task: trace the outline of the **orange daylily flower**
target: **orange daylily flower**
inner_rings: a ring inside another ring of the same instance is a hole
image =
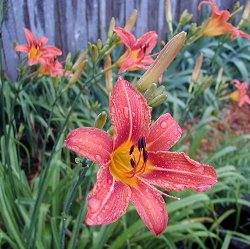
[[[130,71],[144,69],[148,69],[150,64],[154,61],[152,57],[150,56],[149,55],[155,46],[157,42],[158,35],[153,31],[148,32],[143,35],[140,39],[136,39],[134,35],[133,35],[128,31],[120,27],[115,27],[113,29],[124,44],[127,47],[127,51],[121,56],[117,63],[118,67],[120,67],[119,73],[123,73],[128,70]]]
[[[231,16],[230,12],[226,10],[219,10],[218,6],[214,0],[210,0],[208,1],[203,1],[199,4],[198,9],[200,10],[202,5],[204,4],[208,4],[212,9],[212,13],[210,18],[206,24],[204,30],[203,29],[203,34],[209,36],[216,36],[226,34],[231,34],[231,39],[234,39],[240,36],[250,39],[250,35],[240,30],[236,27],[234,26],[230,23],[228,21]]]
[[[217,177],[215,169],[211,166],[206,164],[202,164],[191,159],[184,152],[171,152],[167,151],[180,139],[182,131],[180,127],[169,113],[163,115],[150,125],[151,121],[151,114],[150,109],[144,96],[127,81],[119,78],[112,92],[110,100],[110,112],[111,122],[114,129],[114,139],[108,133],[96,128],[85,127],[76,129],[69,133],[65,142],[65,146],[71,150],[84,156],[100,165],[101,165],[97,175],[97,181],[92,191],[88,197],[88,201],[86,221],[87,225],[93,225],[108,224],[114,222],[126,213],[127,208],[130,200],[135,207],[138,213],[146,225],[155,235],[161,234],[167,226],[168,218],[165,202],[162,196],[172,197],[167,194],[157,189],[156,187],[169,191],[180,191],[190,188],[198,192],[202,192],[207,190],[217,183]]]
[[[61,63],[54,58],[48,58],[41,60],[41,65],[38,70],[38,73],[46,75],[49,75],[53,77],[60,75],[64,75],[65,73],[65,71]]]
[[[40,63],[40,60],[48,58],[48,57],[53,58],[62,54],[61,50],[53,46],[45,46],[48,40],[48,38],[44,37],[39,38],[41,39],[36,38],[32,32],[28,29],[24,27],[24,31],[26,39],[28,43],[28,44],[19,45],[14,49],[18,52],[24,52],[28,54],[29,64],[31,66]]]
[[[250,104],[250,99],[248,95],[248,89],[247,82],[240,83],[240,81],[238,80],[234,80],[233,83],[236,86],[237,90],[236,90],[229,95],[229,98],[233,100],[234,101],[239,102],[239,107],[242,107],[245,103]]]

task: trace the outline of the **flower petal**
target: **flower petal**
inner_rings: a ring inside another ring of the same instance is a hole
[[[163,198],[157,191],[152,188],[151,188],[144,183],[140,181],[137,187],[131,187],[131,200],[137,211],[140,216],[146,225],[156,236],[163,232],[167,226],[168,218],[166,207],[166,205]]]
[[[48,42],[48,38],[46,37],[41,37],[38,41],[39,46],[42,47]]]
[[[43,56],[48,57],[53,57],[62,55],[62,51],[59,49],[53,46],[47,46],[43,48],[42,53],[43,51]]]
[[[37,40],[33,33],[29,30],[30,29],[25,28],[24,29],[25,36],[29,46],[32,46],[36,41]]]
[[[127,48],[131,48],[134,47],[135,43],[136,43],[136,39],[134,35],[131,34],[131,33],[124,29],[120,27],[116,27],[112,29],[114,30],[112,31],[115,31],[117,35],[126,46]]]
[[[109,165],[105,165],[99,169],[97,177],[97,181],[94,187],[92,192],[88,195],[88,212],[86,218],[86,223],[89,225],[93,225],[108,224],[114,222],[118,219],[123,215],[124,215],[127,209],[129,203],[131,192],[130,188],[119,181],[115,181],[109,170]]]
[[[18,47],[17,45],[15,49],[16,51],[17,52],[24,52],[28,53],[29,51],[29,47],[26,45],[18,45]]]
[[[136,144],[141,136],[147,136],[149,132],[149,126],[151,118],[151,115],[149,107],[147,104],[146,100],[139,91],[138,91],[128,82],[119,77],[117,82],[113,90],[110,101],[110,111],[111,121],[114,128],[115,139],[114,140],[114,150],[125,141],[129,141],[131,140]]]
[[[85,128],[79,128],[74,130],[69,133],[66,140],[65,141],[64,145],[71,150],[82,155],[95,162],[101,165],[102,165],[110,161],[110,154],[112,151],[112,139],[109,135],[109,134],[99,129],[87,127],[83,127]]]
[[[138,39],[137,43],[137,47],[143,50],[144,50],[144,54],[147,54],[151,52],[156,45],[158,36],[153,30],[142,35],[140,39]]]
[[[250,34],[244,32],[240,30],[239,31],[239,35],[248,39],[250,39]]]
[[[161,116],[157,119],[155,123],[154,122],[150,128],[150,132],[149,135],[147,139],[147,146],[149,151],[168,150],[180,139],[182,132],[181,128],[180,127],[173,117],[168,113]]]
[[[135,63],[133,59],[129,56],[124,60],[124,62],[122,64],[121,68],[119,70],[119,74],[121,74],[130,69],[134,67],[135,65]]]
[[[148,162],[147,167],[149,173],[144,174],[141,177],[151,184],[158,186],[165,189],[169,191],[180,191],[189,188],[191,188],[197,192],[202,192],[207,190],[217,183],[217,175],[215,169],[211,166],[206,164],[202,164],[191,159],[185,153],[181,152],[149,152],[148,157]]]

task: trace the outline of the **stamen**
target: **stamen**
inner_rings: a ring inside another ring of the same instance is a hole
[[[133,169],[134,167],[135,169],[136,164],[134,160],[132,158],[130,159],[130,163]]]
[[[139,179],[143,182],[150,188],[154,190],[160,194],[160,195],[164,195],[165,196],[173,199],[180,200],[180,198],[178,197],[172,196],[165,193],[159,190],[155,187],[151,185],[145,180],[143,178],[139,177]]]
[[[145,164],[148,159],[148,153],[145,148],[144,146],[143,151],[143,159]]]
[[[146,141],[145,137],[140,137],[138,141],[138,150],[140,151],[144,148],[146,148]]]
[[[142,138],[139,138],[138,143],[138,150],[141,151],[143,146],[142,145]]]
[[[129,155],[133,155],[132,154],[134,150],[134,145],[132,145],[129,152]]]
[[[144,136],[140,138],[142,139],[141,140],[142,148],[146,148],[146,140]]]

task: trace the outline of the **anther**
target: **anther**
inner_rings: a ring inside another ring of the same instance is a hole
[[[142,148],[145,148],[146,146],[146,141],[145,137],[141,137],[141,140]]]
[[[143,159],[145,163],[146,163],[146,162],[148,159],[148,153],[145,149],[145,146],[143,149]]]
[[[138,150],[141,151],[142,149],[142,145],[141,140],[142,142],[141,138],[139,138],[138,143]]]
[[[130,155],[133,153],[134,149],[134,145],[132,145],[130,149],[129,154]]]
[[[146,147],[146,141],[145,137],[141,137],[138,141],[138,150],[140,151],[144,148]]]
[[[133,169],[136,165],[135,161],[131,158],[130,161],[130,163],[132,167]]]

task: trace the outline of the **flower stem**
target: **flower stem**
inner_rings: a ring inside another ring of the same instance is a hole
[[[65,208],[63,214],[62,225],[60,239],[60,249],[64,249],[65,247],[65,241],[66,223],[66,218],[69,214],[69,211],[72,204],[74,198],[78,189],[84,178],[89,167],[85,167],[80,174],[80,175],[72,190],[66,203]]]

